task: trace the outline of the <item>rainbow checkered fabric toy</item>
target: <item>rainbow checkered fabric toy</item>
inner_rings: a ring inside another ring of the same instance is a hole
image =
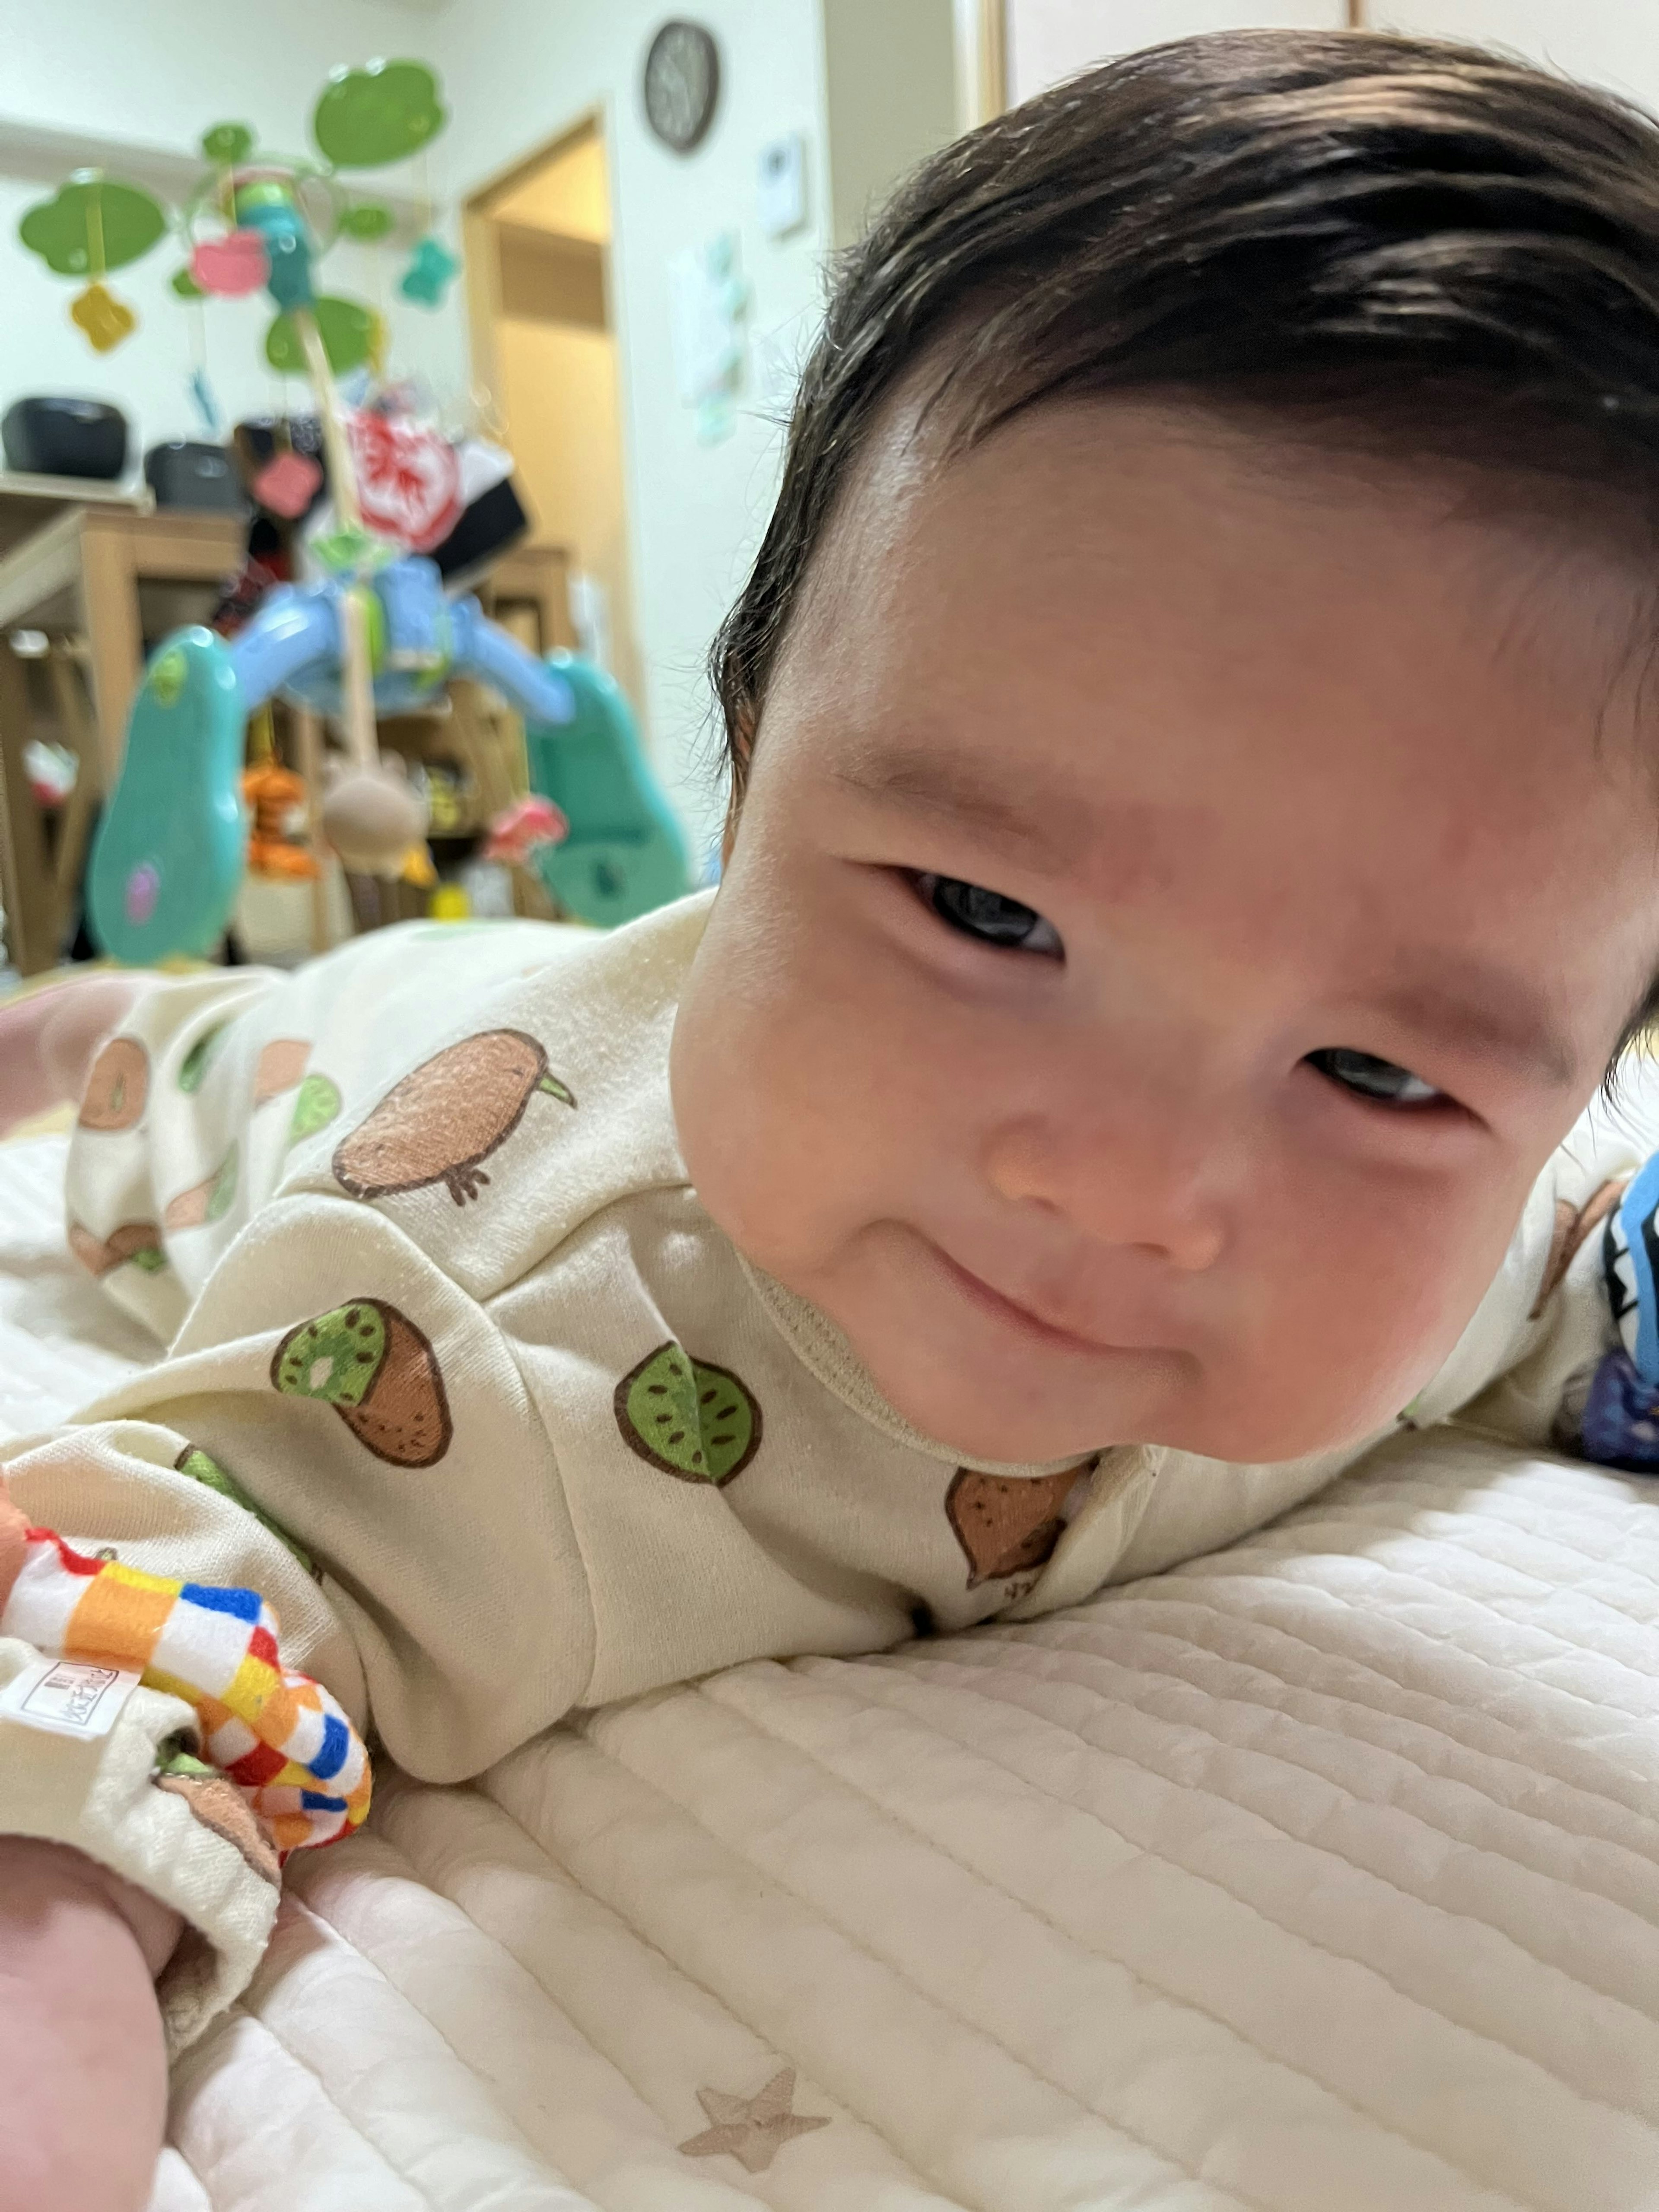
[[[334,1699],[310,1678],[283,1668],[277,1647],[277,1617],[256,1591],[164,1578],[77,1553],[52,1531],[25,1528],[21,1559],[8,1595],[0,1583],[0,1633],[23,1638],[46,1656],[90,1661],[140,1672],[143,1686],[177,1696],[193,1707],[201,1727],[204,1756],[240,1788],[270,1832],[278,1853],[331,1842],[360,1826],[368,1810],[372,1780],[365,1747]]]

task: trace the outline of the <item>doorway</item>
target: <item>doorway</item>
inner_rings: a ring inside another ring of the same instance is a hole
[[[596,119],[589,118],[469,203],[466,212],[467,270],[475,374],[493,398],[533,519],[529,544],[562,549],[570,562],[572,617],[580,647],[613,674],[643,721],[641,674],[633,623],[621,421],[621,386],[610,272],[611,204],[603,137]]]

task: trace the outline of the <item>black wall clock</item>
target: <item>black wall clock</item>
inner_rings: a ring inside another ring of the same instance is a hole
[[[698,144],[710,126],[718,99],[720,79],[719,51],[712,33],[701,25],[680,18],[665,22],[653,38],[643,68],[643,98],[647,121],[658,138],[678,153],[688,153]]]

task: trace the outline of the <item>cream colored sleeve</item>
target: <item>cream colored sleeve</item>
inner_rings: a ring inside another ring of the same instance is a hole
[[[1620,1342],[1604,1265],[1607,1230],[1630,1182],[1659,1148],[1659,1065],[1644,1055],[1630,1062],[1609,1097],[1598,1096],[1554,1155],[1531,1194],[1498,1275],[1450,1358],[1408,1411],[1417,1426],[1450,1418],[1503,1438],[1534,1448],[1583,1449],[1581,1425],[1585,1398],[1596,1370]]]
[[[592,1627],[586,1585],[548,1437],[525,1392],[511,1349],[483,1310],[378,1212],[347,1199],[302,1194],[271,1201],[221,1263],[169,1358],[127,1382],[64,1431],[11,1452],[1,1473],[23,1518],[88,1559],[113,1551],[115,1575],[208,1590],[254,1591],[276,1615],[283,1668],[322,1684],[355,1729],[372,1729],[398,1763],[422,1778],[453,1782],[479,1771],[577,1702],[592,1674]],[[166,1774],[170,1758],[192,1750],[224,1766],[196,1708],[167,1693],[162,1683],[135,1692],[107,1737],[81,1744],[0,1722],[0,1827],[72,1842],[177,1906],[195,1932],[167,2003],[175,2039],[191,2034],[241,1987],[258,1955],[276,1901],[267,1868],[221,1803],[203,1818],[201,1776]],[[45,1633],[0,1645],[8,1674],[54,1647]],[[0,1628],[15,1628],[21,1580]]]

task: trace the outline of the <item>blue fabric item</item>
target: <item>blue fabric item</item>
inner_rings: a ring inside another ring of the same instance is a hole
[[[262,1601],[258,1593],[248,1589],[185,1583],[180,1593],[181,1597],[204,1609],[219,1612],[248,1622],[257,1621]]]
[[[1599,1463],[1642,1474],[1659,1474],[1659,1391],[1643,1379],[1623,1349],[1607,1354],[1595,1372],[1581,1421],[1581,1445],[1585,1457]]]
[[[1659,1388],[1659,1234],[1655,1218],[1659,1210],[1659,1155],[1654,1156],[1633,1178],[1618,1210],[1616,1235],[1611,1224],[1604,1248],[1610,1297],[1621,1336],[1638,1375],[1650,1387]],[[1630,1294],[1615,1266],[1621,1243],[1634,1291],[1634,1321],[1632,1324]]]
[[[349,1732],[343,1721],[334,1715],[325,1717],[324,1734],[321,1746],[309,1762],[312,1773],[319,1780],[325,1781],[339,1771],[347,1757],[350,1744]]]

